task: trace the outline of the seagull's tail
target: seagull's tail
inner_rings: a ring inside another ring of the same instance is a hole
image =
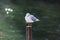
[[[36,21],[41,21],[38,19],[36,19]]]

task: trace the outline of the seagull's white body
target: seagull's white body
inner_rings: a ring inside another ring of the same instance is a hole
[[[32,15],[29,13],[27,13],[25,17],[26,22],[28,23],[32,23],[38,21],[40,20],[38,19],[33,15]]]

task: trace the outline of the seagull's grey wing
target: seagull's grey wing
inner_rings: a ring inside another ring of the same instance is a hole
[[[36,21],[37,18],[33,15],[30,16],[33,21]]]

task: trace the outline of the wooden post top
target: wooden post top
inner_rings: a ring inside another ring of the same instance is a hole
[[[26,23],[29,25],[26,27],[32,27],[32,24],[34,23]]]

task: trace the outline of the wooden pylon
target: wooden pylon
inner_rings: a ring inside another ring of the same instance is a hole
[[[28,26],[26,26],[26,40],[32,40],[32,23],[28,23]]]

